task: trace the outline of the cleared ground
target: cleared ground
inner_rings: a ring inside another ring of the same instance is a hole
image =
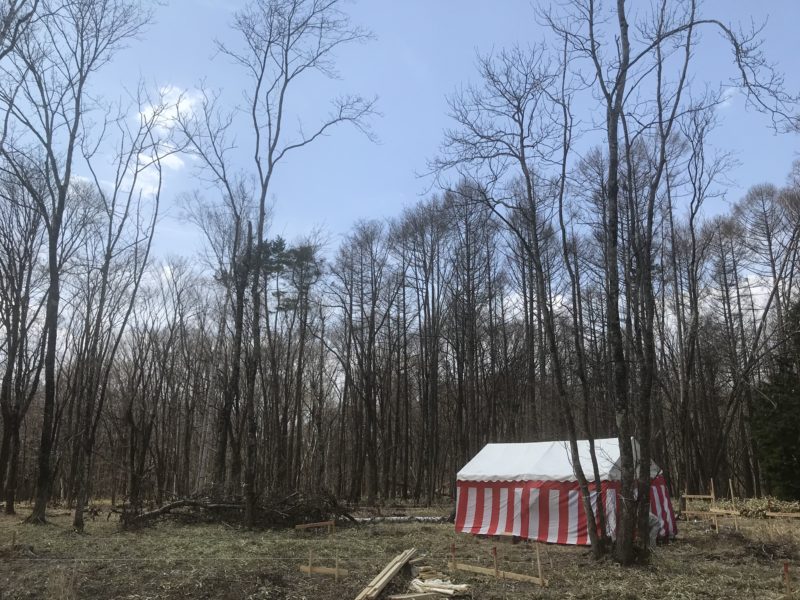
[[[425,562],[445,572],[451,544],[456,543],[458,561],[491,567],[491,546],[497,546],[501,569],[536,575],[534,547],[455,534],[451,524],[380,524],[337,528],[334,535],[290,530],[250,532],[219,524],[164,522],[138,532],[120,532],[114,516],[107,522],[105,513],[87,524],[87,534],[80,535],[70,531],[70,515],[65,511],[53,511],[50,526],[22,525],[25,509],[16,517],[0,516],[0,599],[20,598],[153,600],[194,598],[223,599],[351,599],[398,553],[414,546],[430,558]],[[532,584],[502,581],[458,572],[452,581],[472,584],[472,598],[488,599],[557,598],[681,598],[711,598],[774,599],[787,597],[782,577],[784,560],[792,562],[795,590],[800,587],[797,549],[800,538],[800,520],[739,519],[740,532],[735,532],[731,519],[720,521],[720,534],[702,523],[681,523],[678,541],[658,548],[648,567],[622,568],[610,561],[594,561],[585,548],[540,546],[544,573],[551,585],[544,589]],[[315,564],[333,567],[336,556],[350,575],[336,583],[332,577],[300,574],[298,565],[307,563],[310,551]],[[388,589],[392,593],[405,592],[410,577],[405,573],[397,576]],[[444,507],[437,514],[448,514]]]

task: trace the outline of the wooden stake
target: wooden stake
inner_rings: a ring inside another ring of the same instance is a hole
[[[497,578],[499,578],[499,574],[500,572],[498,568],[497,550],[497,546],[493,546],[492,549],[493,560],[494,564],[495,576]]]
[[[784,561],[783,566],[783,577],[785,586],[788,594],[792,594],[792,589],[790,579],[789,569],[789,565],[788,561]]]
[[[535,544],[536,556],[537,566],[537,570],[539,579],[543,581],[542,570],[540,557],[539,544],[538,540]]]
[[[551,570],[554,570],[554,565],[551,553],[550,553],[548,548],[546,544],[542,544],[542,547],[545,553],[549,563]]]
[[[714,478],[710,479],[710,491],[711,501],[712,507],[715,503],[715,496],[714,483],[713,479]]]
[[[335,572],[334,576],[335,582],[339,582],[339,562],[338,555],[335,560]]]
[[[450,561],[452,565],[455,565],[456,561],[456,548],[455,543],[451,543],[451,548],[450,557],[451,561]],[[450,571],[454,570],[452,567]]]
[[[311,576],[312,572],[312,550],[309,550],[308,567],[309,576]]]

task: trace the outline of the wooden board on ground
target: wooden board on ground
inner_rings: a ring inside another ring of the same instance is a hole
[[[335,521],[331,520],[332,521],[325,521],[321,522],[309,523],[295,525],[295,529],[298,530],[327,527],[329,532],[335,528]]]
[[[417,550],[413,548],[403,552],[390,561],[384,568],[367,586],[356,598],[356,600],[375,600],[393,577],[415,556]]]
[[[534,583],[546,587],[548,584],[547,580],[539,577],[532,576],[477,566],[460,563],[455,563],[451,561],[447,564],[451,570],[457,570],[487,575],[495,576],[500,579],[506,579]]]
[[[737,516],[741,516],[739,511],[735,510],[731,510],[715,508],[711,508],[710,511],[711,513],[720,515]]]
[[[422,593],[416,593],[389,595],[386,600],[433,600],[438,598],[441,599],[441,594],[428,592],[424,592]]]
[[[714,499],[714,496],[710,495],[692,494],[683,494],[681,497],[684,499],[688,499],[697,500],[701,499],[712,500]]]
[[[314,566],[310,567],[307,565],[300,565],[299,570],[304,573],[309,574],[318,574],[333,575],[337,577],[350,575],[348,570],[347,570],[336,567],[333,568],[329,567],[320,567]]]
[[[779,518],[800,518],[800,512],[795,513],[777,512],[766,512],[766,517]]]

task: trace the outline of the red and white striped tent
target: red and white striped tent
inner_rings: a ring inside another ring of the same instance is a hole
[[[589,545],[587,518],[579,495],[580,490],[574,473],[569,443],[564,441],[552,442],[488,444],[457,474],[456,530],[465,533],[489,535],[511,535],[549,543]],[[594,440],[601,482],[599,496],[595,488],[591,496],[595,515],[599,501],[604,509],[608,534],[615,538],[620,482],[620,457],[618,439]],[[653,462],[651,469],[650,508],[660,523],[659,538],[673,538],[677,532],[675,517],[663,475]],[[580,461],[588,478],[593,473],[588,441],[582,440],[578,442]],[[639,451],[635,441],[633,450]]]

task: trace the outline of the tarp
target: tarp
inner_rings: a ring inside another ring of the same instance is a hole
[[[544,542],[589,545],[588,524],[575,477],[568,442],[552,442],[513,444],[488,444],[457,475],[456,531],[486,535],[512,535]],[[619,448],[617,439],[595,440],[601,485],[590,484],[590,495],[593,511],[597,517],[598,503],[604,512],[608,536],[615,538],[619,495]],[[651,470],[650,509],[659,520],[659,538],[672,538],[677,532],[674,515],[663,475],[653,463]],[[593,480],[588,441],[579,441],[579,456],[587,477]]]

